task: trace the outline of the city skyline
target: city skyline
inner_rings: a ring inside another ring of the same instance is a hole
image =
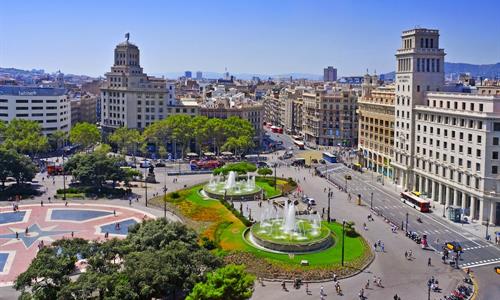
[[[217,1],[216,6],[212,3],[196,2],[189,6],[181,2],[163,3],[152,1],[141,7],[133,7],[130,3],[116,7],[113,2],[92,5],[90,1],[69,5],[59,1],[41,4],[33,1],[12,4],[6,3],[0,15],[0,31],[3,41],[0,45],[0,66],[25,69],[40,68],[52,72],[60,69],[67,73],[102,76],[114,59],[109,54],[117,43],[123,41],[125,32],[130,32],[132,42],[139,46],[142,54],[141,65],[147,73],[154,74],[186,71],[223,72],[226,67],[230,73],[255,73],[262,74],[307,73],[320,75],[324,67],[332,65],[338,69],[339,76],[360,75],[368,68],[384,74],[395,70],[393,52],[400,47],[397,37],[401,30],[418,26],[439,29],[442,35],[441,46],[449,52],[445,61],[479,64],[500,62],[500,40],[488,37],[498,36],[500,26],[493,9],[485,10],[481,7],[493,8],[499,5],[492,1],[482,6],[468,6],[466,11],[462,1],[418,2],[418,7],[413,3],[390,1],[380,1],[369,3],[352,3],[317,1],[314,6],[302,1],[234,3],[227,1]],[[467,20],[471,26],[456,26],[456,20]],[[117,13],[121,16],[110,23],[109,17]],[[390,18],[383,17],[389,10],[395,14]],[[38,32],[33,30],[33,24],[40,24]]]

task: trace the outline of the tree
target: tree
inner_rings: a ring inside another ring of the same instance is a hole
[[[188,145],[190,140],[194,137],[194,131],[191,122],[191,117],[187,115],[180,114],[178,115],[174,115],[167,118],[166,121],[168,127],[171,128],[172,136],[171,138],[177,143],[178,142],[181,146],[181,157],[184,157],[184,153]]]
[[[75,144],[79,144],[86,149],[98,143],[101,139],[101,133],[96,125],[85,122],[80,122],[82,123],[78,123],[71,129],[69,134],[71,143]]]
[[[65,163],[65,169],[73,175],[75,179],[85,186],[102,186],[106,180],[111,180],[114,182],[126,180],[126,172],[119,166],[124,166],[126,163],[122,157],[110,157],[99,151],[95,152],[89,153],[80,153],[73,156]]]
[[[22,154],[34,155],[39,152],[44,151],[48,148],[48,138],[42,133],[42,128],[38,122],[24,119],[13,119],[2,129],[3,133],[3,146],[8,149],[13,149]]]
[[[221,300],[225,299],[240,300],[248,299],[252,296],[255,276],[247,274],[244,269],[244,266],[229,265],[208,274],[206,282],[201,282],[196,284],[191,292],[185,300]]]
[[[265,177],[265,176],[270,175],[274,174],[273,173],[273,171],[269,168],[259,168],[257,171],[258,174]]]
[[[0,148],[0,181],[2,182],[2,186],[5,186],[5,182],[8,177],[15,177],[17,184],[23,183],[31,180],[36,176],[37,169],[31,159],[23,155],[18,154],[15,150],[8,150],[4,148]]]
[[[123,154],[127,154],[130,149],[134,146],[140,144],[142,141],[142,137],[139,131],[135,129],[129,129],[125,127],[120,127],[113,132],[109,137],[110,142],[117,145],[119,150]]]
[[[60,149],[65,145],[65,141],[69,140],[68,139],[68,132],[60,130],[57,130],[48,136],[48,142],[51,148],[56,151]]]
[[[216,175],[221,174],[226,175],[231,171],[237,172],[240,176],[241,175],[251,172],[255,172],[257,169],[256,165],[252,163],[244,162],[237,162],[239,163],[234,163],[226,165],[222,167],[214,169],[213,173]]]

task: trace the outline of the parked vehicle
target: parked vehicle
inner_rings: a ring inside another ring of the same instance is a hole
[[[147,168],[151,167],[151,162],[148,160],[143,160],[141,161],[140,162],[140,168]]]

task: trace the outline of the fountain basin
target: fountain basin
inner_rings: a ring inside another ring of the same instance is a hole
[[[261,194],[262,190],[259,186],[255,185],[255,177],[247,176],[246,180],[238,180],[237,174],[231,170],[226,181],[221,181],[220,177],[211,177],[210,182],[203,187],[203,191],[205,195],[211,198],[221,200],[226,196],[226,200],[244,201],[247,200],[255,200],[256,196]]]
[[[273,251],[288,253],[304,253],[323,250],[330,247],[334,244],[334,240],[330,230],[326,226],[316,227],[312,221],[308,220],[298,220],[302,225],[298,226],[304,229],[300,232],[293,231],[287,233],[283,231],[283,219],[274,219],[263,222],[256,222],[247,232],[246,239],[251,243],[259,247]]]

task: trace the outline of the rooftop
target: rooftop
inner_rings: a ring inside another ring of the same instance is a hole
[[[26,96],[61,96],[66,94],[66,89],[59,88],[41,87],[36,87],[14,86],[0,86],[0,95]]]

